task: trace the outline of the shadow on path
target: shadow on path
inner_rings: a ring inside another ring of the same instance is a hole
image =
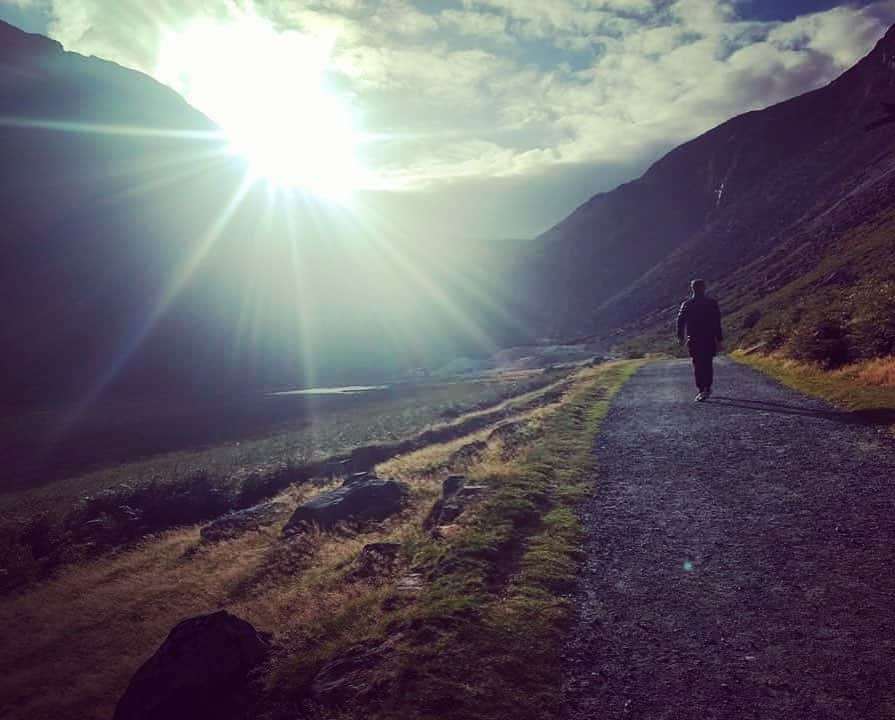
[[[811,409],[794,405],[732,397],[714,396],[705,403],[773,413],[816,418],[847,424],[860,425],[895,425],[895,408],[880,408],[850,411]]]

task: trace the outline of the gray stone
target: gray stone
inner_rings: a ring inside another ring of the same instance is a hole
[[[382,520],[399,511],[410,491],[407,485],[397,481],[371,478],[343,486],[335,490],[321,494],[297,508],[283,530],[285,535],[291,535],[309,526],[316,525],[323,529],[328,529],[340,522],[352,520]]]
[[[346,477],[342,484],[343,487],[366,481],[369,479],[375,479],[375,477],[372,473],[365,471],[352,473]]]
[[[316,701],[326,706],[335,707],[372,700],[380,690],[375,679],[375,670],[389,654],[392,644],[401,639],[399,634],[383,643],[367,643],[351,648],[340,656],[325,664],[316,675],[311,684],[311,694]]]
[[[286,514],[288,507],[285,503],[274,501],[269,501],[249,508],[229,513],[213,521],[200,530],[201,542],[215,542],[233,538],[245,532],[258,529],[274,523]]]
[[[461,474],[451,474],[444,480],[442,488],[442,495],[446,498],[454,494],[465,484],[466,476]]]
[[[360,554],[358,562],[358,568],[353,575],[359,578],[365,578],[383,574],[389,572],[395,564],[402,545],[398,543],[379,542],[365,545]]]
[[[483,485],[466,485],[458,490],[455,497],[462,503],[470,500],[481,495],[487,490],[487,486]]]
[[[463,505],[455,500],[453,499],[442,504],[436,523],[437,524],[450,524],[460,516],[465,509]]]
[[[115,710],[114,720],[194,720],[198,718],[215,718],[219,720],[240,720],[249,717],[250,696],[248,678],[250,671],[265,660],[269,652],[269,641],[249,623],[225,611],[219,611],[185,620],[176,625],[154,655],[147,660],[135,674]]]

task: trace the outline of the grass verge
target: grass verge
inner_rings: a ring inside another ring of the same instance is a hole
[[[800,392],[823,399],[839,407],[852,411],[883,411],[895,408],[895,359],[889,358],[855,363],[836,370],[828,370],[813,364],[794,360],[775,354],[766,355],[735,352],[731,356],[734,360],[767,374],[783,384]]]
[[[511,456],[492,455],[470,469],[469,480],[488,488],[480,503],[463,516],[448,540],[419,537],[408,569],[425,584],[420,594],[410,600],[395,590],[381,605],[365,607],[364,643],[347,650],[348,656],[366,655],[366,667],[350,683],[363,690],[342,699],[344,717],[421,719],[540,718],[555,716],[559,709],[561,684],[556,674],[570,606],[567,595],[573,589],[579,564],[581,531],[576,508],[592,489],[592,442],[614,394],[644,362],[627,360],[585,371],[557,409],[536,419],[524,446],[516,448]],[[292,667],[293,681],[306,682],[303,661]],[[307,708],[301,717],[341,717],[330,710],[317,715]],[[288,674],[278,680],[289,683]]]

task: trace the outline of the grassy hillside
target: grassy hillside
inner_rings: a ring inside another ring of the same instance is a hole
[[[767,355],[734,353],[734,359],[769,375],[784,384],[800,392],[818,397],[853,413],[857,422],[863,417],[895,426],[895,358],[886,358],[855,363],[836,370],[826,370],[818,365],[791,360],[779,355]]]
[[[720,281],[712,290],[721,302],[728,348],[763,353],[778,352],[781,356],[834,368],[850,363],[895,354],[895,209],[883,204],[876,213],[857,225],[841,230],[825,228],[826,232],[793,232],[774,254],[763,257]],[[620,343],[620,347],[631,354],[649,351],[678,352],[674,340],[674,314],[668,312],[663,323],[653,327],[638,337]]]
[[[652,166],[640,179],[593,198],[534,243],[529,292],[533,317],[545,318],[548,328],[574,336],[623,339],[652,334],[654,344],[672,321],[690,278],[705,277],[728,312],[743,313],[734,318],[734,336],[759,340],[779,323],[785,333],[796,320],[787,316],[762,319],[760,314],[806,288],[795,285],[801,279],[815,291],[821,283],[852,285],[848,266],[838,276],[830,277],[843,253],[868,262],[889,262],[885,248],[873,249],[875,229],[895,207],[895,135],[886,128],[867,133],[864,128],[882,115],[880,103],[892,89],[889,59],[895,50],[894,27],[865,58],[829,85],[765,109],[738,116],[675,149]],[[862,268],[850,270],[860,279]],[[816,270],[819,277],[804,277]]]
[[[639,365],[630,361],[579,370],[559,399],[544,395],[538,404],[521,406],[474,433],[397,457],[376,467],[379,476],[399,478],[411,486],[411,498],[403,513],[386,521],[282,539],[279,524],[215,544],[200,544],[198,526],[180,528],[151,537],[114,555],[85,561],[0,600],[0,623],[15,630],[0,638],[0,695],[7,718],[106,719],[134,671],[179,619],[214,608],[227,608],[273,635],[275,653],[263,672],[264,695],[253,716],[273,719],[369,717],[541,718],[554,701],[557,642],[567,609],[562,595],[575,578],[577,526],[574,504],[590,488],[591,440],[614,392]],[[431,532],[423,527],[446,473],[459,471],[486,489],[453,524]],[[313,678],[328,661],[345,656],[360,657],[338,704],[313,695]],[[401,543],[395,564],[371,574],[360,572],[364,545],[376,542]],[[291,487],[277,498],[291,508],[329,486],[324,481]]]
[[[94,441],[100,445],[91,456],[101,466],[89,471],[50,475],[50,465],[39,465],[30,482],[0,485],[0,589],[38,575],[51,568],[130,542],[145,534],[212,518],[232,508],[249,506],[289,485],[329,471],[328,460],[350,458],[352,452],[365,451],[387,456],[404,446],[426,441],[426,436],[459,434],[538,400],[552,386],[565,382],[568,371],[507,373],[490,379],[403,386],[367,395],[309,399],[309,403],[285,407],[293,414],[278,416],[246,414],[238,407],[210,409],[211,418],[191,411],[186,428],[174,418],[142,418],[133,410],[120,421],[129,437],[151,438],[158,428],[180,430],[195,444],[172,452],[148,452],[146,445],[132,456],[121,450],[107,424],[101,424]],[[54,450],[78,454],[91,450],[77,447],[78,440],[90,440],[65,427],[71,437],[65,444],[57,433],[48,434],[53,443],[46,445],[34,441],[30,460],[46,460]],[[21,442],[36,430],[16,416],[0,421],[4,439]],[[3,445],[12,465],[20,448]],[[134,522],[119,513],[124,506],[138,515]],[[84,535],[83,529],[100,519],[98,531]],[[214,440],[221,427],[229,433],[224,442]],[[254,400],[269,405],[274,400]]]

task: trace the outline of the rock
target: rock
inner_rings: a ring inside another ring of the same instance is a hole
[[[471,500],[486,491],[488,487],[481,485],[465,485],[466,477],[462,475],[450,475],[443,483],[442,490],[443,496],[434,503],[423,524],[424,529],[430,530],[439,525],[448,525],[453,523],[464,511]]]
[[[325,664],[315,676],[311,684],[311,694],[315,700],[326,706],[335,707],[357,702],[370,701],[379,689],[374,672],[388,654],[393,644],[401,638],[399,634],[382,643],[367,643],[353,647],[340,656]]]
[[[442,487],[442,495],[446,498],[454,494],[465,484],[466,476],[461,474],[450,474],[444,481]]]
[[[481,495],[487,490],[487,486],[483,485],[466,485],[458,490],[455,496],[457,500],[463,503]]]
[[[432,537],[436,539],[444,539],[449,540],[458,536],[461,531],[461,526],[457,524],[448,524],[446,525],[439,525],[432,529]]]
[[[424,579],[422,575],[418,573],[411,573],[399,579],[395,587],[397,592],[404,593],[418,593],[424,588]]]
[[[439,523],[441,517],[441,513],[444,505],[444,501],[442,498],[438,498],[434,503],[423,522],[423,529],[429,531]]]
[[[463,505],[454,499],[443,503],[437,519],[436,524],[450,524],[460,516],[465,509]]]
[[[317,525],[325,530],[344,520],[382,520],[400,510],[409,492],[408,485],[397,481],[370,478],[365,480],[352,483],[329,492],[323,493],[297,508],[283,530],[285,535],[291,535],[311,525]]]
[[[240,534],[272,524],[285,515],[288,509],[285,503],[274,501],[269,501],[249,508],[229,513],[213,521],[200,530],[201,542],[216,542],[236,537]]]
[[[176,625],[154,655],[139,668],[116,707],[114,720],[195,720],[199,718],[214,718],[218,720],[235,720],[249,717],[248,707],[251,697],[247,681],[249,672],[265,660],[269,652],[269,641],[249,623],[225,611],[219,611],[186,619]]]
[[[353,573],[355,577],[364,578],[384,574],[391,570],[395,563],[401,548],[401,543],[380,542],[368,544],[364,546],[359,557],[359,568]]]
[[[344,487],[365,481],[369,479],[377,479],[370,472],[364,471],[352,473],[346,477],[342,484],[343,488]]]

